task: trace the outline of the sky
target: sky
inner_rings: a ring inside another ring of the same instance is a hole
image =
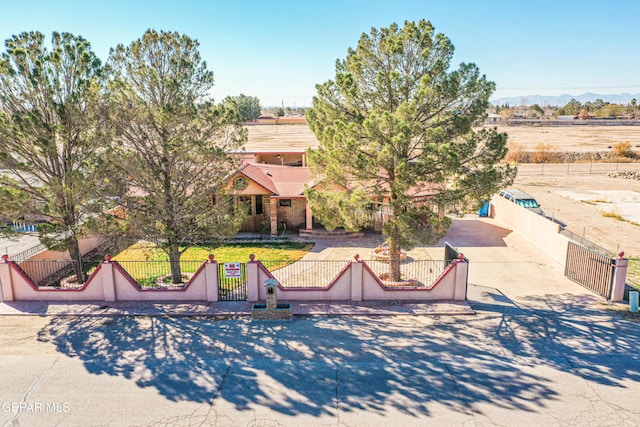
[[[335,78],[335,60],[345,58],[350,47],[355,47],[362,33],[396,23],[427,19],[456,46],[453,65],[472,62],[497,86],[492,99],[512,96],[578,94],[589,92],[603,94],[640,93],[640,37],[637,32],[640,21],[640,0],[537,0],[533,1],[493,0],[300,0],[296,1],[210,0],[81,0],[0,0],[0,38],[3,43],[0,51],[5,52],[4,40],[23,31],[38,30],[49,38],[53,31],[74,33],[88,40],[99,57],[106,62],[110,48],[120,44],[127,45],[141,36],[148,28],[183,33],[199,41],[201,55],[215,75],[214,100],[242,94],[259,97],[262,106],[311,106],[316,84]]]

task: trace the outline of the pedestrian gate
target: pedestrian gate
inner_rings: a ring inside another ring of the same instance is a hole
[[[568,245],[565,272],[565,276],[573,281],[610,300],[613,286],[615,260],[607,256],[586,247],[570,241]]]
[[[246,263],[236,262],[231,263],[218,263],[218,291],[219,301],[242,301],[247,300],[247,280]]]

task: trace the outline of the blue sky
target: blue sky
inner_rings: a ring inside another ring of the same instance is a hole
[[[262,105],[310,106],[316,84],[335,77],[335,60],[345,58],[348,47],[355,47],[361,34],[375,27],[385,27],[394,22],[427,19],[441,32],[451,39],[456,48],[454,63],[475,62],[486,76],[498,85],[493,98],[509,96],[579,94],[589,91],[604,94],[629,92],[640,93],[640,0],[547,0],[525,1],[471,0],[309,0],[287,1],[213,0],[207,1],[109,0],[0,0],[0,37],[2,41],[21,31],[39,30],[49,37],[52,31],[66,31],[83,36],[91,42],[94,50],[105,61],[110,47],[119,43],[128,44],[142,35],[147,28],[184,33],[200,41],[200,52],[217,79],[213,94],[216,100],[242,93],[260,98]]]

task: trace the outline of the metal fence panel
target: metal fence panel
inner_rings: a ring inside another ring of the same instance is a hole
[[[74,271],[77,261],[63,260],[39,260],[37,261],[24,261],[16,263],[25,275],[30,278],[35,285],[39,287],[54,287],[75,288],[81,287],[84,283],[76,283]]]
[[[242,301],[247,300],[247,280],[246,263],[235,263],[239,265],[239,277],[227,277],[225,269],[225,263],[218,263],[218,285],[219,301]]]
[[[269,260],[261,262],[284,288],[324,288],[330,284],[348,264],[343,260],[314,260],[284,261]],[[414,286],[430,286],[442,273],[448,264],[444,264],[442,260],[415,260],[411,259],[401,263],[400,267],[403,281],[412,281]],[[386,281],[390,266],[387,262],[372,259],[364,261],[378,277]]]
[[[442,260],[407,260],[400,263],[401,277],[402,281],[410,281],[413,286],[422,286],[427,287],[436,281],[450,263]],[[386,280],[386,275],[389,271],[389,262],[374,260],[367,260],[366,262],[374,273],[381,279]]]
[[[575,282],[608,299],[611,297],[614,267],[614,260],[593,250],[573,242],[568,242],[565,272],[565,276]]]
[[[347,265],[347,261],[341,260],[307,260],[289,261],[267,260],[261,262],[271,273],[283,287],[296,288],[322,288],[328,286],[331,282]]]
[[[146,288],[162,287],[171,282],[171,262],[166,260],[159,261],[117,261],[120,265],[141,287]],[[180,267],[183,283],[187,284],[191,277],[200,267],[204,263],[201,261],[180,261]]]
[[[85,283],[76,283],[75,278],[75,266],[78,261],[62,260],[40,260],[36,261],[24,261],[17,263],[24,273],[39,287],[51,287],[74,288],[80,287]],[[171,281],[171,263],[167,261],[118,261],[121,266],[140,286],[145,288],[164,287]],[[203,263],[199,261],[180,261],[180,265],[183,279],[183,284],[189,281],[191,277]],[[86,280],[96,268],[97,263],[85,262],[84,267]]]

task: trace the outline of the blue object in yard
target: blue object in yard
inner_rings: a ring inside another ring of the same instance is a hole
[[[487,217],[489,216],[490,202],[486,202],[477,212],[480,217]]]

